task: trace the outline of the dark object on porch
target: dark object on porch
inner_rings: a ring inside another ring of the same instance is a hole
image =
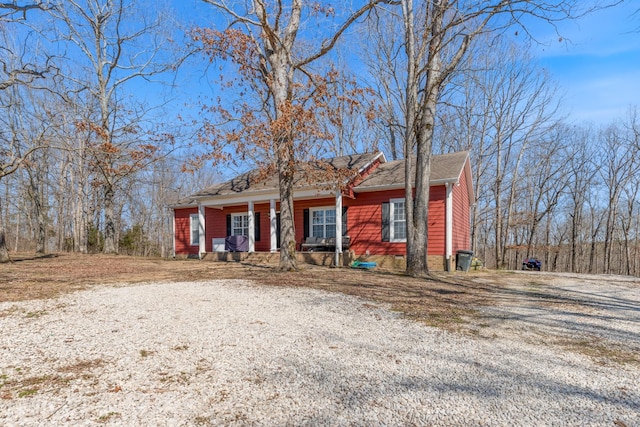
[[[541,271],[541,267],[542,263],[541,261],[535,258],[528,258],[523,261],[522,266],[522,270],[532,270]]]
[[[456,270],[468,272],[470,268],[472,261],[473,251],[459,250],[456,254]]]
[[[237,235],[235,236],[227,236],[225,239],[225,251],[234,252],[248,252],[248,246],[249,240],[247,236]]]
[[[305,239],[305,242],[301,244],[301,251],[316,252],[322,252],[327,251],[331,252],[335,251],[335,246],[336,246],[334,237],[329,238],[325,238],[317,237],[310,236]],[[342,236],[342,246],[343,250],[348,250],[350,243],[350,236]]]

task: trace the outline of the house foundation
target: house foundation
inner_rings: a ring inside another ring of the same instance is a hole
[[[277,252],[208,252],[201,255],[201,260],[212,262],[245,262],[255,264],[270,265],[277,266],[281,255]],[[347,267],[355,260],[370,262],[376,262],[378,269],[383,270],[400,272],[406,270],[406,257],[402,255],[365,255],[359,256],[351,251],[338,254],[341,260],[340,265]],[[335,252],[297,252],[296,255],[298,263],[323,266],[335,266]],[[428,258],[428,266],[430,271],[446,271],[446,260],[444,256],[438,255],[430,255]],[[452,271],[455,271],[455,258],[452,262]],[[178,255],[177,258],[189,258],[186,255],[182,256]],[[192,258],[199,258],[196,255]]]

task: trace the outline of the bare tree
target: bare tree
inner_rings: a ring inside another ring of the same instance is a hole
[[[279,180],[281,227],[280,269],[293,270],[297,269],[295,254],[295,232],[293,218],[293,178],[296,165],[296,142],[307,135],[320,133],[314,125],[316,113],[304,103],[313,101],[305,92],[313,91],[318,82],[310,67],[319,59],[330,53],[342,35],[350,26],[384,0],[368,0],[359,9],[342,13],[331,7],[314,2],[299,0],[269,2],[257,0],[251,2],[218,0],[203,0],[228,17],[229,25],[225,30],[199,30],[196,34],[197,40],[203,43],[206,52],[210,57],[231,61],[237,66],[246,89],[263,101],[261,110],[267,120],[259,124],[255,122],[256,109],[249,106],[243,107],[244,128],[238,131],[251,133],[253,142],[259,145],[261,150],[272,153]],[[323,31],[317,34],[309,23],[314,20],[323,26]],[[337,26],[333,26],[334,16],[338,16],[342,21]],[[258,129],[269,129],[266,136],[263,131],[261,138]]]
[[[405,157],[409,158],[413,152],[416,156],[416,170],[412,172],[410,161],[406,165],[407,247],[407,274],[421,276],[429,273],[426,261],[427,247],[427,233],[426,220],[428,207],[430,163],[439,97],[448,80],[458,71],[473,41],[484,34],[496,34],[514,26],[520,26],[526,31],[522,21],[526,17],[538,18],[550,22],[571,17],[578,3],[574,0],[547,2],[525,0],[472,2],[452,0],[422,2],[417,8],[411,0],[402,0],[402,5],[407,68],[405,122]]]
[[[2,40],[0,47],[0,121],[4,122],[0,134],[0,181],[5,177],[15,172],[29,157],[32,153],[41,148],[40,145],[23,146],[23,141],[19,136],[20,131],[16,127],[14,111],[18,107],[14,104],[18,99],[19,87],[36,87],[38,81],[44,79],[51,69],[50,63],[39,64],[26,55],[27,48],[25,44],[16,43],[11,37],[17,30],[15,21],[26,19],[27,10],[43,8],[43,3],[35,2],[22,5],[14,3],[0,3],[0,36]],[[0,197],[0,262],[8,262],[9,258],[6,242],[5,232],[2,219],[2,201]]]
[[[122,0],[66,0],[57,4],[51,13],[59,27],[56,32],[81,61],[72,72],[67,73],[66,78],[74,82],[78,89],[89,91],[88,100],[94,103],[96,115],[81,123],[77,123],[78,130],[93,132],[96,138],[86,150],[92,155],[91,164],[97,175],[102,191],[102,204],[104,212],[104,253],[117,253],[117,221],[116,196],[120,183],[130,175],[156,159],[159,147],[151,137],[146,136],[143,117],[149,113],[149,107],[142,104],[127,105],[125,97],[127,85],[134,81],[144,81],[171,70],[178,63],[168,55],[167,43],[170,38],[164,30],[168,21],[153,8],[142,9],[137,7],[141,2],[130,2]]]
[[[603,152],[601,175],[606,191],[608,204],[606,215],[604,243],[604,273],[611,273],[611,265],[613,241],[618,231],[617,225],[620,212],[620,197],[634,175],[638,173],[640,166],[637,155],[637,149],[634,145],[634,141],[629,139],[622,128],[618,125],[612,125],[603,130],[602,136]]]
[[[581,272],[583,267],[581,262],[584,252],[584,244],[587,240],[584,229],[587,219],[585,211],[586,204],[594,188],[595,180],[598,169],[594,147],[595,136],[591,128],[574,128],[567,135],[565,145],[572,148],[573,154],[566,164],[566,188],[568,199],[569,235],[569,271],[576,272]]]
[[[368,70],[368,85],[372,88],[376,101],[376,116],[375,123],[379,133],[381,145],[385,152],[394,160],[403,158],[404,154],[403,144],[405,131],[404,125],[405,91],[406,78],[402,53],[404,40],[402,22],[392,11],[384,14],[376,14],[375,19],[371,19],[362,42],[362,49]]]
[[[326,84],[326,114],[320,114],[319,126],[322,132],[331,138],[328,144],[323,144],[316,147],[314,157],[318,158],[345,155],[360,152],[371,152],[378,149],[378,140],[376,132],[371,130],[371,126],[376,114],[376,103],[371,99],[372,91],[359,85],[358,79],[347,71],[347,66],[339,63],[330,67]]]

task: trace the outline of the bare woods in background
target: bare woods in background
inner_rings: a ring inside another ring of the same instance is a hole
[[[213,57],[219,70],[207,69],[216,78],[229,71],[223,51],[202,58],[187,31],[177,35],[178,25],[159,8],[144,8],[144,1],[69,0],[64,2],[38,1],[0,4],[0,151],[0,262],[4,246],[11,251],[60,252],[98,252],[167,257],[172,255],[172,218],[169,206],[180,198],[219,179],[221,170],[204,163],[185,174],[190,159],[219,155],[230,161],[221,166],[246,168],[279,160],[270,143],[263,152],[227,145],[214,154],[197,141],[203,125],[178,117],[183,104],[158,96],[156,100],[140,95],[140,87],[160,93],[163,87],[188,88],[174,72],[187,61],[203,70]],[[451,64],[425,105],[437,113],[423,128],[429,130],[424,156],[462,150],[471,151],[475,197],[472,213],[472,250],[491,268],[520,268],[523,258],[536,257],[543,261],[543,270],[640,275],[640,120],[635,106],[612,123],[595,125],[568,123],[562,111],[559,89],[528,53],[528,46],[503,27],[481,26],[471,38],[461,38],[463,53],[453,45],[437,53],[437,64]],[[411,76],[406,47],[408,32],[432,10],[405,10],[405,18],[389,12],[393,2],[378,1],[379,9],[355,29],[353,37],[313,58],[314,72],[329,72],[331,86],[323,86],[332,115],[317,115],[317,129],[304,142],[306,152],[292,152],[301,161],[310,155],[327,157],[382,149],[390,160],[415,151],[414,118],[405,106],[417,96],[405,91],[408,80],[418,92],[427,82],[422,74]],[[231,123],[236,99],[221,97],[231,108],[207,108],[212,129],[233,136],[239,135],[213,113],[223,111]],[[262,105],[273,101],[269,91],[258,91],[252,99]],[[469,25],[494,9],[469,10]],[[348,69],[355,62],[352,51],[358,51],[358,76]],[[331,17],[343,12],[323,9],[314,12]],[[465,19],[447,29],[459,35]],[[349,90],[349,82],[356,81],[367,89]],[[227,2],[205,1],[216,7],[225,9]],[[456,2],[438,2],[438,7],[455,7]],[[306,58],[309,53],[295,51],[296,58]],[[224,38],[213,47],[228,47]],[[266,72],[259,63],[252,72]],[[354,50],[357,40],[368,41]]]

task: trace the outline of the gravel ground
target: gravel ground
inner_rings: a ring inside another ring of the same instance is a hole
[[[465,336],[427,327],[404,319],[384,307],[353,297],[305,289],[260,287],[243,281],[215,281],[194,283],[165,283],[103,288],[79,292],[50,300],[0,304],[0,426],[70,425],[180,426],[203,425],[308,425],[579,426],[640,426],[640,368],[635,364],[600,363],[588,357],[553,346],[533,344],[499,328],[493,337]],[[623,330],[637,338],[640,333],[637,305],[624,308],[637,317],[628,323],[622,311],[618,319],[600,319],[615,331],[618,320]],[[558,326],[552,314],[544,314],[544,322]]]
[[[485,328],[480,328],[479,333],[484,336],[498,336],[509,338],[515,335],[539,342],[560,341],[570,338],[574,341],[581,341],[632,349],[640,361],[640,279],[633,277],[605,275],[593,275],[566,273],[521,272],[517,271],[507,278],[509,285],[501,290],[494,306],[478,307],[486,319]],[[483,278],[475,278],[479,282],[483,282]]]

